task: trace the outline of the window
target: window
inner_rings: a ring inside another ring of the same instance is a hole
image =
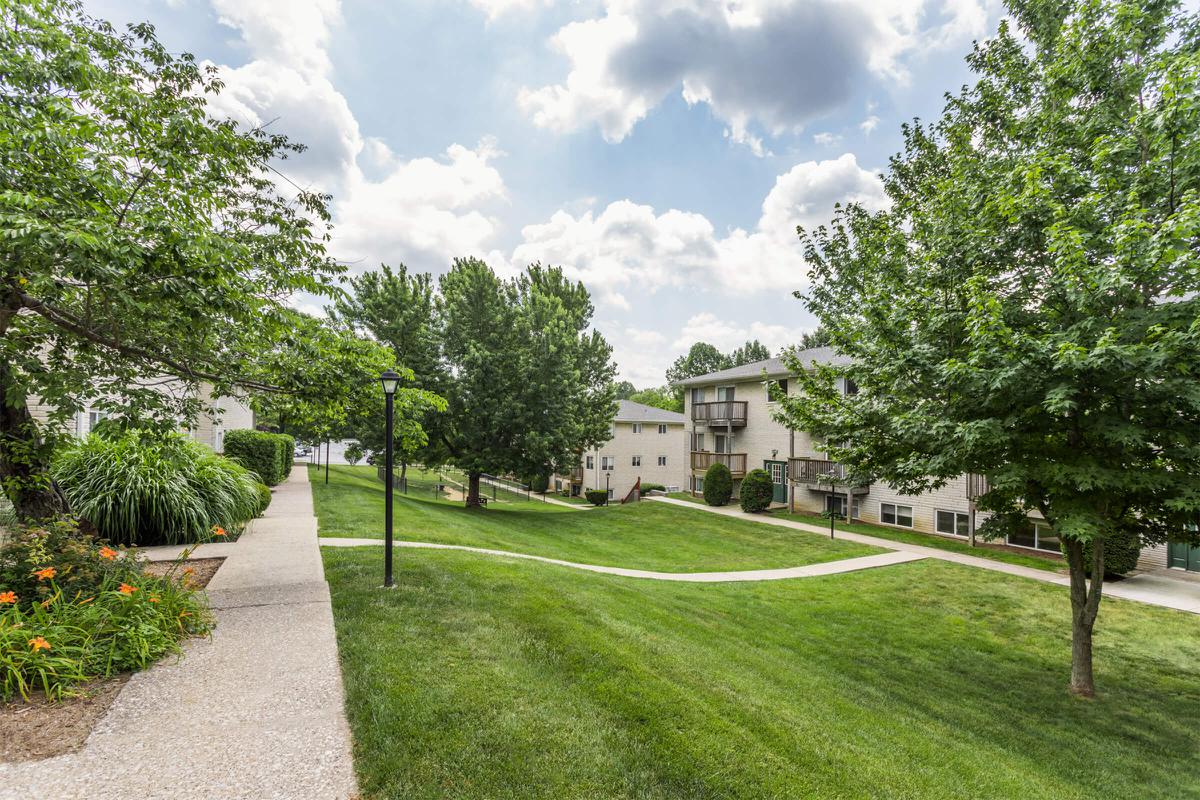
[[[694,492],[703,492],[704,484],[704,479],[700,477],[693,477],[695,489],[694,487]]]
[[[856,383],[852,380],[848,378],[844,379],[844,393],[847,395],[856,395],[859,390]]]
[[[717,402],[728,401],[733,401],[735,398],[735,387],[731,386],[717,387]]]
[[[935,529],[938,533],[965,537],[969,536],[969,517],[967,513],[938,510],[935,513]]]
[[[601,471],[613,471],[614,467],[615,458],[611,456],[601,456]]]
[[[779,393],[786,395],[788,388],[788,379],[779,379],[777,380],[767,380],[767,394],[768,400],[773,400],[772,395],[774,394],[773,387],[778,389]]]
[[[704,433],[693,433],[693,449],[696,451],[704,451]]]
[[[614,497],[614,489],[610,488],[608,490],[607,496],[608,500],[612,500]]]
[[[594,469],[594,457],[591,455],[586,455],[586,468],[590,470],[590,469]]]
[[[215,425],[213,434],[214,438],[213,447],[215,452],[222,453],[223,449],[225,434],[224,428],[220,425]]]
[[[695,404],[704,402],[704,388],[693,388],[691,391],[691,402]]]
[[[884,523],[909,528],[913,527],[913,510],[911,506],[902,505],[890,503],[881,503],[880,508],[880,520]]]
[[[825,511],[832,511],[844,518],[846,517],[846,495],[826,495]],[[851,518],[856,519],[860,517],[860,507],[859,503],[856,499],[851,506],[853,514]]]
[[[1053,552],[1060,552],[1060,541],[1049,524],[1043,521],[1030,520],[1028,525],[1007,537],[1007,543],[1014,546],[1023,547]]]
[[[663,467],[667,466],[667,456],[663,455],[659,455],[657,459],[657,464],[659,467]]]
[[[632,467],[641,467],[641,455],[636,455],[632,457]]]
[[[642,423],[632,423],[632,431],[634,434],[638,434],[642,433]]]
[[[658,432],[660,435],[668,433],[668,426],[665,424],[658,424]]]

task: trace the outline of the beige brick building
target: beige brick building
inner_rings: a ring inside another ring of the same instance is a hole
[[[702,492],[704,473],[713,462],[721,461],[729,467],[735,480],[735,497],[739,481],[750,469],[765,468],[775,484],[775,501],[799,512],[821,513],[832,508],[854,520],[947,537],[968,538],[972,521],[967,476],[959,477],[940,489],[918,495],[906,495],[881,482],[859,487],[830,486],[827,476],[839,474],[840,468],[805,431],[793,432],[771,417],[776,405],[769,399],[768,384],[774,384],[791,396],[796,390],[791,373],[778,358],[762,361],[680,381],[678,385],[684,389],[688,468],[684,486],[695,493]],[[1007,545],[1059,555],[1059,543],[1048,526],[1035,516],[1026,531],[1008,538]],[[1200,557],[1170,552],[1167,546],[1144,549],[1139,566],[1158,569],[1170,565],[1200,571]],[[846,363],[832,348],[814,348],[798,353],[802,363]],[[856,391],[852,383],[841,387],[843,393]]]
[[[581,467],[576,470],[574,485],[578,494],[590,489],[608,489],[612,499],[618,501],[626,496],[639,479],[645,484],[652,483],[679,490],[687,485],[687,441],[685,415],[621,399],[612,424],[612,437],[599,447],[581,454]],[[562,489],[571,478],[555,478],[555,487]]]

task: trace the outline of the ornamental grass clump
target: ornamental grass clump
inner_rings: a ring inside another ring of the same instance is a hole
[[[51,472],[70,503],[72,510],[104,539],[129,545],[171,544],[210,541],[213,525],[237,531],[243,523],[259,515],[264,507],[259,482],[252,472],[181,434],[162,435],[131,430],[108,437],[92,435],[63,451],[56,459]]]
[[[147,575],[144,563],[134,552],[116,549],[84,532],[67,520],[49,526],[20,529],[0,548],[0,699],[7,700],[39,690],[52,700],[74,692],[79,685],[93,679],[145,668],[164,656],[178,651],[184,638],[209,632],[213,620],[203,596],[190,585],[185,565],[187,552],[162,576]]]

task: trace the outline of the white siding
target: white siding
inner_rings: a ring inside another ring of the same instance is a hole
[[[640,433],[633,433],[633,423],[617,422],[611,439],[597,449],[585,452],[582,459],[584,489],[604,489],[606,485],[613,490],[613,500],[620,500],[631,490],[639,478],[645,483],[655,483],[686,488],[688,469],[685,427],[679,423],[668,424],[666,434],[658,434],[659,423],[643,422]],[[614,469],[607,471],[600,469],[606,457],[613,458]],[[633,467],[632,462],[634,456],[641,456],[641,467]],[[667,466],[658,466],[658,456],[667,456]],[[593,468],[587,469],[587,456],[593,458]]]

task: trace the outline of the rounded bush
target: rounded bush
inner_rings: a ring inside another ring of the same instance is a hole
[[[259,508],[256,516],[261,516],[270,505],[272,499],[271,488],[262,483],[257,483],[256,488],[259,498]]]
[[[1136,566],[1140,554],[1141,546],[1139,537],[1135,534],[1123,534],[1106,538],[1104,550],[1104,571],[1105,577],[1119,577],[1133,570]],[[1093,553],[1092,543],[1086,543],[1083,548],[1083,561],[1086,574],[1091,577],[1091,564]],[[1067,553],[1063,547],[1063,554],[1065,559]]]
[[[666,491],[666,487],[662,484],[642,482],[641,487],[641,492],[644,494],[653,491]]]
[[[549,487],[549,476],[544,474],[542,475],[534,476],[529,480],[530,490],[534,493],[545,494]]]
[[[364,451],[362,447],[359,443],[353,443],[346,448],[344,454],[345,460],[352,466],[356,465],[364,457]]]
[[[704,477],[703,496],[706,503],[711,506],[723,506],[729,503],[732,496],[732,476],[728,467],[721,463],[715,463],[707,469]]]
[[[770,506],[773,498],[774,486],[769,474],[764,469],[753,469],[742,479],[739,495],[740,505],[742,510],[749,513],[755,513],[767,510]]]
[[[607,502],[608,498],[607,492],[603,490],[590,489],[585,492],[585,498],[595,506],[602,506]]]

